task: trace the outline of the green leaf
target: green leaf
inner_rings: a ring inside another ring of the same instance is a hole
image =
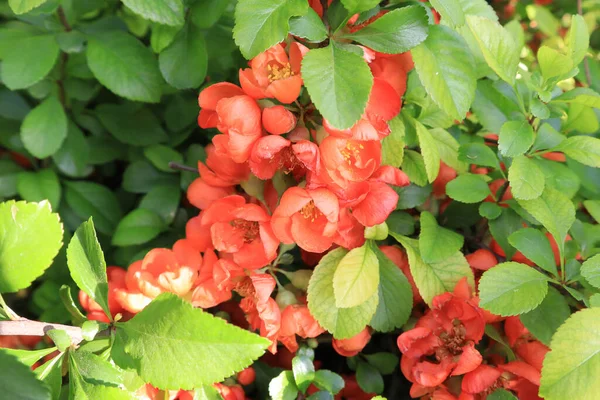
[[[596,168],[600,168],[600,139],[588,136],[571,136],[564,141],[554,149],[564,152],[568,156],[581,163]]]
[[[579,104],[587,106],[596,108],[600,108],[600,95],[593,90],[588,88],[575,88],[572,90],[568,91],[557,97],[553,99],[551,103],[560,103]]]
[[[34,370],[38,380],[44,382],[51,392],[51,400],[59,400],[62,387],[62,365],[64,353],[49,360]]]
[[[507,157],[513,157],[524,154],[533,144],[535,137],[533,129],[527,121],[508,121],[501,128],[499,136],[499,149],[502,154]]]
[[[29,33],[25,36],[14,39],[7,43],[7,50],[3,57],[3,61],[0,68],[0,76],[4,84],[11,90],[24,89],[30,87],[43,79],[52,70],[59,56],[60,50],[53,34],[41,34],[37,33]]]
[[[446,192],[448,196],[455,200],[465,203],[477,203],[483,200],[492,193],[491,192],[483,176],[478,174],[463,174],[448,183],[446,187]]]
[[[51,400],[49,389],[40,381],[36,377],[29,367],[21,363],[14,357],[5,353],[3,350],[0,350],[0,370],[2,370],[2,374],[0,374],[0,386],[2,389],[2,396],[8,399],[15,400]]]
[[[366,62],[360,55],[345,50],[334,44],[330,44],[327,48],[312,49],[304,57],[302,63],[302,75],[306,88],[317,108],[331,125],[339,129],[346,129],[352,127],[359,119],[365,110],[373,82],[373,76]]]
[[[423,157],[421,154],[416,152],[412,150],[405,150],[401,168],[408,176],[411,182],[419,186],[423,186],[427,185],[428,181],[426,169]]]
[[[124,368],[133,364],[142,379],[161,389],[178,389],[189,390],[195,387],[221,381],[225,378],[249,366],[270,345],[269,341],[259,336],[230,324],[199,309],[193,308],[191,304],[170,293],[163,293],[155,299],[143,310],[127,322],[117,324],[116,340],[111,353],[116,364]],[[185,370],[185,374],[180,373]]]
[[[482,125],[491,132],[499,132],[503,124],[509,120],[523,114],[516,99],[509,95],[510,92],[505,90],[509,85],[501,81],[479,80],[477,87],[475,99],[472,105],[472,109]]]
[[[205,40],[201,30],[192,24],[187,24],[176,36],[170,45],[160,53],[159,60],[159,66],[163,76],[170,85],[178,89],[198,88],[203,82],[207,72],[208,56]]]
[[[506,390],[502,389],[497,389],[489,395],[487,396],[487,400],[519,400],[512,393]]]
[[[356,32],[344,35],[340,37],[353,40],[362,44],[376,51],[391,54],[402,53],[410,50],[421,43],[426,40],[429,28],[427,15],[425,9],[420,6],[409,6],[392,10]]]
[[[417,73],[423,85],[436,104],[451,117],[460,120],[464,118],[472,103],[475,95],[476,81],[473,71],[473,58],[467,45],[459,34],[447,27],[438,25],[432,25],[429,31],[429,35],[425,41],[411,51]]]
[[[556,36],[557,32],[561,25],[557,18],[552,13],[549,8],[538,5],[528,5],[526,8],[527,17],[532,21],[536,22],[538,28],[549,37],[553,37]]]
[[[233,30],[233,36],[243,55],[248,59],[250,59],[267,49],[284,40],[289,31],[289,21],[291,17],[304,15],[308,9],[308,3],[304,0],[245,0],[237,3],[235,11],[235,26]]]
[[[119,223],[115,230],[112,240],[112,244],[119,247],[130,246],[139,244],[143,244],[155,238],[164,229],[165,225],[161,217],[154,212],[146,209],[138,208],[126,215]]]
[[[567,55],[560,53],[559,51],[547,46],[541,46],[537,54],[538,61],[543,77],[547,80],[556,77],[561,77],[573,70],[574,66],[572,59]]]
[[[440,156],[436,141],[427,129],[418,121],[414,120],[417,135],[419,140],[419,144],[424,162],[428,180],[431,183],[437,178],[440,166]]]
[[[598,321],[600,317],[600,309],[594,308],[579,311],[573,314],[557,331],[551,341],[551,351],[546,355],[543,365],[540,389],[539,394],[548,400],[556,400],[568,398],[581,399],[594,398],[600,390],[600,382],[597,378],[600,368],[600,344],[597,340],[598,334]]]
[[[479,212],[481,216],[490,220],[493,220],[499,217],[502,213],[502,207],[501,207],[495,203],[488,202],[484,202],[480,204],[479,208]]]
[[[450,257],[461,249],[464,239],[461,235],[448,229],[439,226],[434,216],[427,211],[423,211],[420,218],[421,228],[421,232],[419,236],[419,251],[424,262],[429,263],[439,262]]]
[[[441,16],[444,22],[448,24],[453,27],[461,26],[465,24],[465,15],[461,6],[459,0],[431,0],[431,4],[435,9]]]
[[[176,184],[177,180],[176,175],[164,173],[159,171],[151,164],[143,160],[139,160],[130,164],[125,171],[123,177],[122,186],[124,190],[133,193],[146,193],[150,191],[155,187],[160,186]]]
[[[98,384],[117,387],[123,383],[123,372],[116,368],[114,365],[95,354],[89,352],[78,350],[80,351],[73,351],[69,353],[71,359],[75,364],[78,372],[85,381],[92,384]]]
[[[170,168],[169,164],[171,161],[179,163],[183,163],[183,156],[178,152],[167,146],[163,145],[152,145],[144,149],[144,154],[152,163],[156,168],[160,170],[165,172],[169,172],[173,173],[178,171]]]
[[[44,169],[36,172],[23,172],[18,175],[17,182],[17,189],[20,196],[25,200],[29,202],[39,202],[43,200],[48,200],[52,206],[53,209],[58,210],[61,197],[61,187],[58,177],[54,171],[50,169]]]
[[[181,193],[177,186],[169,185],[164,186],[158,186],[153,188],[142,200],[139,205],[139,208],[147,209],[154,212],[160,216],[166,225],[170,224],[175,218],[176,213],[180,203]]]
[[[557,276],[557,269],[553,251],[548,239],[542,232],[537,229],[531,228],[525,228],[512,233],[508,238],[508,242],[534,263],[543,269]]]
[[[348,251],[342,248],[338,248],[330,252],[322,258],[312,274],[309,284],[308,291],[308,306],[311,313],[323,328],[327,329],[331,333],[338,339],[344,339],[352,337],[361,332],[370,321],[376,311],[378,303],[378,294],[373,295],[370,299],[356,307],[348,308],[337,308],[334,293],[333,284],[334,274],[338,265]]]
[[[521,155],[514,158],[509,170],[508,177],[513,195],[516,199],[529,200],[535,199],[541,195],[545,186],[545,177],[542,171],[533,160]]]
[[[458,142],[449,132],[444,129],[438,128],[429,130],[429,132],[436,142],[440,157],[443,162],[452,168],[462,173],[466,172],[468,169],[467,163],[459,160],[458,151],[460,146]]]
[[[367,301],[373,296],[377,294],[377,290],[379,283],[379,262],[377,256],[373,250],[371,242],[367,241],[362,247],[353,249],[342,258],[337,267],[333,277],[333,286],[336,302],[336,307],[341,308],[348,308],[358,306]]]
[[[155,114],[145,107],[139,107],[134,104],[128,103],[123,105],[109,104],[102,104],[95,109],[96,114],[101,122],[112,135],[121,142],[127,144],[135,146],[146,146],[155,144],[166,141],[168,137]]]
[[[409,261],[410,269],[420,294],[428,305],[432,305],[432,300],[435,296],[448,292],[452,292],[457,283],[464,277],[468,278],[469,284],[473,286],[473,273],[462,253],[458,252],[441,262],[433,263],[425,263],[422,258],[419,251],[419,244],[417,240],[390,233],[406,249]]]
[[[134,396],[130,393],[123,390],[117,387],[99,384],[95,384],[95,382],[86,380],[80,371],[80,368],[86,369],[90,366],[86,364],[79,365],[75,355],[74,357],[72,352],[69,358],[69,369],[70,373],[69,380],[69,392],[74,399],[80,400],[133,400]],[[86,353],[92,355],[94,354]]]
[[[80,218],[87,218],[92,217],[96,228],[99,232],[109,235],[113,232],[120,220],[122,215],[122,211],[118,201],[114,193],[104,186],[91,182],[67,182],[65,197],[67,203]]]
[[[295,382],[300,392],[305,393],[306,390],[310,385],[314,379],[315,375],[315,368],[311,359],[305,356],[298,355],[292,359],[292,369]]]
[[[51,96],[45,100],[31,111],[26,117],[21,126],[21,139],[26,149],[33,155],[38,158],[45,158],[52,155],[57,152],[60,148],[67,135],[67,118],[62,106],[57,97]]]
[[[466,17],[467,24],[477,43],[487,63],[501,79],[512,85],[514,83],[520,56],[520,50],[517,46],[511,34],[497,22],[483,17],[472,15]]]
[[[543,123],[538,129],[536,137],[531,151],[544,150],[552,148],[557,146],[565,140],[565,136],[557,131],[548,123]]]
[[[9,5],[13,12],[18,15],[26,13],[43,4],[48,0],[9,0]]]
[[[379,262],[379,272],[380,276],[378,293],[379,301],[377,305],[377,309],[370,322],[369,325],[379,332],[390,332],[404,325],[410,316],[413,303],[411,286],[407,279],[398,266],[397,266],[377,248],[373,248]]]
[[[0,198],[5,197],[11,197],[17,194],[17,185],[19,173],[23,171],[21,167],[11,160],[6,160],[0,159]]]
[[[80,226],[74,234],[67,248],[67,264],[72,277],[78,287],[101,306],[107,316],[111,317],[108,301],[108,287],[106,271],[106,264],[102,250],[97,238],[92,217]]]
[[[149,20],[165,25],[170,25],[172,26],[184,24],[184,5],[182,0],[121,0],[125,5],[134,12]]]
[[[397,168],[401,166],[404,156],[404,150],[405,144],[404,140],[405,134],[405,127],[402,119],[399,115],[388,122],[390,129],[389,135],[382,140],[382,165],[390,165]]]
[[[489,147],[482,143],[467,143],[462,145],[461,145],[458,151],[458,159],[464,162],[477,165],[492,167],[501,170],[497,155]]]
[[[66,331],[59,329],[51,329],[46,332],[48,337],[52,340],[57,347],[60,352],[65,352],[71,345],[71,338]]]
[[[312,42],[323,42],[327,37],[328,33],[321,19],[315,11],[311,7],[303,16],[291,18],[289,23],[290,27],[290,34],[306,39]]]
[[[576,66],[580,64],[586,56],[589,46],[590,39],[587,25],[583,16],[579,15],[573,15],[571,21],[571,27],[567,37],[569,49],[569,54],[574,66]]]
[[[480,279],[479,286],[480,307],[481,307],[497,315],[505,316],[516,315],[524,313],[534,309],[542,302],[548,291],[548,278],[544,275],[536,270],[524,264],[513,262],[504,262],[485,272]]]
[[[11,356],[16,358],[21,363],[31,367],[39,360],[43,357],[56,351],[56,347],[46,348],[48,349],[34,350],[23,350],[7,348],[2,348],[2,351]]]
[[[63,228],[59,220],[58,214],[53,214],[49,202],[33,203],[9,201],[0,204],[0,256],[0,293],[9,292],[14,292],[27,287],[47,269],[62,246]]]
[[[557,242],[560,254],[561,262],[564,254],[564,242],[567,234],[572,225],[575,220],[575,209],[572,202],[565,195],[547,185],[541,197],[533,200],[518,200],[518,203],[538,221],[550,232]]]
[[[328,391],[335,395],[343,389],[345,385],[345,383],[341,376],[328,370],[323,369],[316,371],[314,383],[320,389]]]
[[[119,96],[132,100],[154,103],[159,102],[162,92],[163,80],[155,58],[150,50],[132,36],[118,31],[113,31],[89,37],[87,53],[88,66],[100,83]]]
[[[523,314],[520,317],[521,321],[530,332],[539,340],[543,343],[549,346],[551,342],[552,337],[556,331],[567,319],[571,314],[570,309],[564,297],[555,289],[550,287],[548,293],[540,305],[533,310]]]
[[[83,133],[75,123],[68,121],[68,132],[67,137],[62,146],[53,156],[53,160],[60,171],[65,174],[72,177],[83,177],[91,173],[91,167],[88,165],[91,148],[86,138]],[[95,147],[94,151],[98,151]]]
[[[152,28],[150,42],[152,50],[156,53],[160,53],[172,43],[177,33],[183,28],[180,26],[173,27],[173,26],[155,24]],[[198,2],[195,4],[204,4],[204,2]]]
[[[516,252],[515,248],[509,243],[509,236],[515,232],[523,228],[523,221],[516,212],[509,208],[504,208],[502,212],[501,216],[489,222],[490,231],[494,239],[496,240],[503,250],[506,256],[507,260],[510,260]]]
[[[586,280],[590,284],[595,287],[600,288],[600,254],[595,256],[588,259],[582,264],[581,269],[581,274]]]
[[[269,384],[269,394],[273,400],[295,400],[298,396],[298,388],[294,380],[294,376],[292,371],[282,371],[277,377],[273,378]]]
[[[381,1],[373,0],[340,0],[346,10],[348,10],[350,14],[360,13],[371,9],[378,5]]]
[[[374,393],[378,394],[383,392],[384,387],[384,383],[383,378],[380,372],[373,366],[365,362],[359,362],[358,367],[356,372],[356,376],[357,382],[360,388],[366,393]]]
[[[370,354],[369,355],[365,354],[363,355],[368,362],[378,370],[381,374],[386,375],[392,374],[395,371],[399,364],[399,357],[391,353],[383,352],[378,353]]]
[[[195,388],[193,400],[222,400],[222,397],[217,390],[213,386],[209,385],[204,385],[200,388]]]
[[[202,1],[197,1],[193,3],[190,9],[190,17],[192,22],[198,27],[202,29],[209,28],[216,24],[231,2],[230,0],[206,0]]]

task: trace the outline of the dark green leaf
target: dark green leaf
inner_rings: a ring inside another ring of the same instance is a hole
[[[567,319],[571,314],[570,309],[564,297],[555,289],[550,287],[548,293],[540,305],[533,310],[520,315],[521,321],[530,332],[539,340],[548,346],[550,346],[551,339],[556,331]]]
[[[541,231],[533,228],[525,228],[511,234],[508,238],[509,243],[537,265],[557,277],[557,270],[554,255],[548,239]]]
[[[312,42],[323,42],[327,37],[328,32],[321,19],[315,11],[311,7],[303,16],[291,18],[289,23],[290,25],[290,34],[306,39]]]
[[[118,201],[114,193],[104,186],[91,182],[67,182],[65,197],[67,203],[80,218],[86,218],[93,217],[94,223],[97,230],[102,233],[109,235],[112,233],[120,220],[122,215],[122,211]]]
[[[357,383],[364,392],[369,393],[374,393],[379,394],[383,392],[384,386],[384,382],[380,372],[376,368],[369,364],[364,362],[359,362],[356,374]]]
[[[178,89],[183,89],[198,88],[202,83],[206,75],[208,59],[205,40],[200,29],[191,24],[187,24],[175,37],[171,44],[159,54],[159,66],[163,76],[170,85]]]
[[[56,153],[60,148],[67,135],[67,119],[63,108],[57,97],[51,96],[31,111],[25,118],[21,127],[21,138],[26,149],[33,155],[38,158],[45,158]]]
[[[139,244],[143,244],[155,238],[164,229],[165,225],[161,217],[153,211],[140,208],[134,210],[128,214],[119,222],[112,239],[113,245],[122,247],[135,245]]]
[[[2,396],[8,399],[15,400],[50,400],[51,398],[49,389],[40,381],[36,377],[29,367],[21,363],[14,357],[5,353],[4,351],[0,350],[0,368],[3,372],[0,375],[0,386],[2,389]]]
[[[109,104],[102,104],[96,108],[96,114],[102,123],[111,134],[117,139],[123,143],[135,146],[146,146],[163,142],[167,140],[167,135],[156,116],[148,109],[144,107],[140,107],[132,103],[127,103],[123,105]]]

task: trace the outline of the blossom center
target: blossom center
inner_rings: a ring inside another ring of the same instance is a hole
[[[274,81],[288,78],[294,75],[290,63],[287,63],[283,65],[275,64],[271,64],[267,65],[268,74],[268,78],[270,82],[274,82]]]
[[[297,167],[302,166],[291,146],[288,146],[281,151],[280,156],[281,154],[280,161],[280,167],[285,174],[288,174],[295,170]]]
[[[350,165],[354,163],[360,156],[360,151],[365,147],[361,144],[357,144],[348,142],[344,148],[340,152],[345,161]]]
[[[308,204],[307,204],[300,210],[300,214],[306,219],[310,219],[311,223],[318,219],[321,215],[323,215],[321,211],[315,206],[314,201],[311,200]]]
[[[458,355],[462,354],[462,349],[465,344],[465,339],[466,330],[462,324],[458,325],[455,324],[450,332],[444,332],[440,334],[440,337],[444,343],[446,349],[453,355]]]
[[[245,243],[249,243],[255,240],[259,236],[260,232],[259,223],[255,221],[249,221],[242,219],[236,219],[230,222],[231,226],[239,230],[243,231],[243,237]]]

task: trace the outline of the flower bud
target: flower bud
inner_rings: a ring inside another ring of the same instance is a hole
[[[291,277],[291,282],[293,286],[304,291],[306,291],[308,287],[309,281],[312,275],[313,270],[298,270],[293,273]]]
[[[287,306],[297,304],[298,302],[297,298],[296,298],[295,294],[288,290],[282,289],[280,289],[275,299],[278,306],[279,306],[280,310],[284,310]]]
[[[389,231],[386,222],[381,223],[381,224],[370,227],[365,227],[364,235],[365,239],[381,240],[385,240],[388,236]]]

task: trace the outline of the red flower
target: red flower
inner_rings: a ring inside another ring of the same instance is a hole
[[[407,74],[414,68],[414,64],[410,52],[400,54],[390,55],[378,53],[376,58],[369,65],[373,74],[374,78],[383,80],[393,87],[399,98],[403,96],[406,90]]]
[[[209,185],[217,187],[230,187],[241,183],[247,180],[250,172],[247,164],[234,162],[231,158],[228,148],[229,144],[229,140],[227,136],[223,135],[216,135],[213,139],[211,144],[207,145],[205,149],[207,155],[206,164],[199,162],[198,165],[200,175]]]
[[[372,141],[360,141],[338,138],[333,136],[329,136],[320,143],[321,161],[331,179],[342,188],[346,188],[351,182],[361,182],[367,180],[381,164],[381,142],[376,140]]]
[[[297,119],[295,115],[284,107],[280,105],[266,108],[262,111],[262,122],[265,129],[268,132],[275,135],[281,135],[291,131],[297,125]]]
[[[296,352],[298,349],[298,345],[296,339],[296,334],[302,338],[315,338],[325,331],[318,323],[310,313],[306,305],[295,304],[287,306],[283,311],[281,317],[281,328],[279,334],[279,341],[283,343],[291,352]]]
[[[249,62],[250,68],[239,71],[239,77],[241,85],[245,92],[256,99],[260,99],[269,97],[274,98],[282,103],[289,104],[296,100],[299,96],[302,84],[300,73],[302,57],[309,49],[297,42],[293,42],[289,47],[289,58],[282,44],[277,44],[254,58]]]
[[[486,271],[498,264],[498,261],[495,255],[490,250],[484,249],[479,249],[474,252],[465,256],[471,268],[482,271]]]
[[[124,311],[124,309],[118,301],[116,297],[116,290],[126,288],[126,270],[115,266],[109,266],[106,270],[108,281],[108,304],[110,312],[113,316]],[[98,303],[93,300],[84,292],[80,290],[79,295],[79,300],[81,305],[87,312],[89,319],[97,320],[103,322],[109,323],[108,318]]]
[[[446,192],[446,185],[457,177],[457,172],[453,169],[444,163],[440,161],[440,167],[439,172],[437,177],[433,183],[433,193],[435,197],[440,198],[445,196]]]
[[[299,157],[305,156],[301,153],[297,154],[297,150],[301,152],[305,151],[305,147],[304,143],[291,144],[292,142],[280,136],[270,135],[262,138],[257,141],[252,151],[249,163],[250,168],[256,177],[264,180],[272,178],[279,169],[286,174],[290,173],[299,181],[306,173],[306,169],[303,162]]]
[[[361,332],[354,336],[350,338],[346,339],[333,339],[332,344],[335,351],[339,354],[345,357],[352,357],[356,355],[367,345],[371,338],[370,327],[365,327]]]
[[[320,253],[330,248],[337,230],[339,215],[339,205],[338,200],[334,194],[325,188],[313,189],[305,189],[298,187],[290,187],[283,195],[278,206],[274,212],[271,221],[273,231],[278,239],[287,244],[297,243],[300,248],[311,252]]]
[[[365,241],[364,234],[364,226],[357,220],[348,207],[340,209],[340,216],[336,235],[333,242],[347,249],[351,249],[359,247],[363,245]]]
[[[222,82],[210,86],[200,92],[198,99],[198,103],[201,109],[198,118],[198,125],[204,129],[217,127],[219,120],[216,110],[218,102],[223,99],[241,95],[245,92],[239,87],[231,83],[226,82]]]
[[[191,298],[191,302],[195,307],[210,308],[229,300],[232,296],[231,291],[236,284],[233,279],[238,277],[245,276],[242,269],[233,262],[226,260],[219,260],[214,251],[209,250],[204,253],[204,261],[198,277],[195,283]]]

